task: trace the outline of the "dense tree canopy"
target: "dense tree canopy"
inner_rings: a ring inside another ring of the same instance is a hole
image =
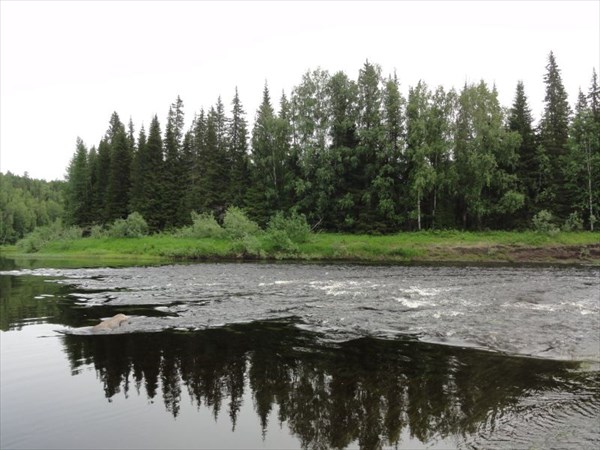
[[[513,106],[506,108],[499,104],[496,88],[483,81],[465,85],[459,90],[429,87],[424,81],[407,88],[408,96],[404,98],[397,74],[386,76],[379,65],[366,61],[354,80],[341,71],[333,74],[321,69],[306,72],[288,97],[283,93],[277,105],[265,83],[261,103],[252,122],[252,134],[236,87],[229,116],[219,96],[215,105],[196,114],[188,131],[184,130],[183,101],[178,97],[169,109],[163,136],[157,116],[153,118],[148,133],[142,128],[136,141],[131,120],[127,132],[116,112],[111,116],[107,133],[97,147],[88,151],[80,140],[68,170],[65,212],[70,223],[86,226],[124,217],[133,210],[141,213],[154,231],[189,224],[191,211],[214,213],[219,221],[228,206],[239,206],[263,226],[278,211],[294,211],[305,214],[312,226],[325,230],[381,233],[408,230],[442,228],[481,229],[516,229],[530,227],[533,216],[546,209],[557,221],[593,229],[600,203],[600,94],[595,70],[588,93],[581,93],[572,113],[554,53],[550,53],[544,79],[545,107],[536,126],[522,82],[517,83]]]

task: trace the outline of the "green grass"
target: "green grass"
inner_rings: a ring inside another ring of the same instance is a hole
[[[298,244],[297,249],[287,252],[277,252],[270,244],[268,234],[259,235],[254,242],[254,247],[247,247],[225,238],[186,238],[165,234],[136,238],[86,238],[51,242],[38,252],[36,256],[91,258],[123,258],[155,260],[206,260],[252,258],[276,259],[372,261],[376,262],[391,261],[436,261],[510,260],[508,254],[513,247],[540,249],[561,246],[586,246],[600,243],[600,234],[587,232],[562,232],[552,236],[533,232],[508,232],[500,231],[484,232],[429,231],[401,233],[383,236],[320,233],[312,235],[308,242]],[[15,247],[4,247],[1,252],[8,255],[19,253]]]

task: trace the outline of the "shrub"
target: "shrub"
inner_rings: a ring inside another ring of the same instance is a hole
[[[142,215],[136,212],[132,212],[126,219],[117,219],[108,229],[107,233],[110,237],[121,238],[135,238],[144,236],[148,234],[149,228],[145,220]]]
[[[103,226],[99,225],[93,225],[90,230],[90,237],[93,238],[102,238],[108,236],[107,232]]]
[[[268,232],[268,239],[271,249],[278,252],[289,253],[297,253],[299,249],[298,245],[293,242],[288,235],[284,230],[277,229],[273,229]]]
[[[534,231],[541,233],[546,233],[551,235],[555,235],[559,230],[553,222],[553,218],[551,212],[545,210],[541,210],[534,216],[532,220],[533,226]]]
[[[308,241],[311,231],[304,215],[294,212],[286,217],[282,212],[277,212],[271,219],[268,225],[267,231],[271,235],[284,233],[288,240],[294,243],[303,243]]]
[[[39,251],[49,243],[54,241],[65,240],[74,240],[82,237],[82,229],[76,226],[64,227],[60,219],[49,225],[35,228],[32,232],[19,241],[17,243],[17,248],[26,253],[33,253]]]
[[[212,213],[205,213],[199,214],[195,212],[191,212],[192,222],[191,226],[182,228],[179,233],[180,237],[199,238],[220,238],[225,235],[225,231],[217,222]]]
[[[231,245],[231,251],[238,255],[249,257],[261,257],[264,253],[258,240],[256,236],[252,235],[245,235],[241,237],[234,240]]]
[[[227,235],[228,236],[233,239],[242,239],[248,236],[254,236],[260,233],[260,229],[258,225],[247,217],[241,209],[236,207],[229,207],[225,213],[223,221],[223,226]]]
[[[583,222],[580,217],[578,212],[572,212],[569,216],[563,225],[562,228],[563,231],[579,231],[583,230]]]

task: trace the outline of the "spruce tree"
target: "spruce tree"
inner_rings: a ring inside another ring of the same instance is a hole
[[[104,138],[99,142],[97,157],[97,161],[95,169],[96,177],[96,185],[94,189],[94,195],[93,202],[94,206],[93,213],[93,222],[97,224],[105,224],[108,220],[108,190],[110,174],[111,160],[111,148],[106,138]]]
[[[248,139],[247,122],[245,118],[245,112],[240,100],[237,87],[236,87],[232,105],[232,117],[228,125],[227,136],[229,147],[231,164],[229,177],[230,181],[229,188],[229,197],[232,204],[239,207],[243,206],[245,192],[248,187],[249,181],[248,162]]]
[[[184,168],[182,164],[181,153],[182,152],[184,119],[183,103],[179,95],[175,102],[170,106],[165,130],[164,145],[165,158],[164,162],[163,185],[163,206],[164,222],[167,227],[175,227],[179,226],[186,220],[187,216],[183,210],[184,204],[183,200],[186,187],[181,181],[184,177]]]
[[[543,153],[549,159],[550,169],[549,177],[545,187],[545,194],[542,198],[543,206],[547,209],[551,209],[558,218],[566,218],[570,207],[564,187],[564,176],[563,169],[564,159],[568,151],[569,118],[571,113],[566,92],[554,54],[551,52],[548,57],[547,72],[544,78],[546,88],[544,112],[540,124],[540,141]]]
[[[518,160],[516,168],[516,174],[520,188],[525,196],[525,206],[522,211],[520,218],[524,226],[536,212],[535,204],[540,193],[540,184],[541,176],[538,158],[537,145],[533,125],[533,120],[525,93],[523,81],[518,81],[514,101],[509,113],[508,124],[508,129],[519,134],[521,140],[518,150]]]
[[[263,225],[267,223],[271,215],[280,208],[282,194],[283,176],[282,172],[283,162],[275,144],[276,128],[276,118],[271,102],[268,87],[265,83],[262,102],[258,109],[252,135],[251,172],[251,186],[246,200],[249,212],[253,219]]]
[[[83,227],[91,224],[91,193],[90,176],[88,162],[88,152],[85,145],[82,140],[78,136],[76,146],[76,151],[69,165],[66,178],[67,182],[65,209],[67,223]]]
[[[109,181],[107,195],[107,217],[109,221],[121,218],[125,218],[129,212],[129,194],[131,186],[131,155],[129,146],[124,128],[119,128],[111,138],[111,151]]]
[[[133,196],[132,201],[132,210],[140,213],[144,218],[152,231],[157,231],[163,228],[165,224],[163,205],[163,175],[164,170],[163,153],[163,144],[161,134],[160,124],[157,116],[155,115],[152,120],[150,126],[147,139],[146,141],[142,128],[138,142],[138,147],[137,168],[138,176],[132,192]]]
[[[206,139],[206,115],[203,108],[196,117],[192,125],[192,129],[193,139],[191,136],[191,158],[189,174],[189,185],[185,193],[186,198],[185,203],[189,211],[200,211],[204,209],[204,201],[203,197],[205,173]]]
[[[146,152],[145,147],[147,138],[143,124],[138,137],[138,144],[132,158],[131,177],[130,206],[130,211],[140,212],[140,207],[144,200],[144,164],[146,156]]]
[[[382,152],[385,133],[385,129],[382,125],[382,113],[381,68],[367,61],[359,72],[357,84],[358,88],[358,128],[359,144],[357,148],[357,154],[361,175],[357,181],[362,193],[359,200],[359,216],[357,220],[357,231],[386,231],[395,226],[395,214],[387,199],[393,197],[393,185],[387,176],[382,177],[382,171],[385,157]]]

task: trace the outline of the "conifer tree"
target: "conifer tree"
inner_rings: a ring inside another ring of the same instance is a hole
[[[129,212],[129,194],[131,186],[130,180],[131,170],[131,155],[129,146],[127,140],[127,136],[123,127],[117,130],[111,138],[111,153],[109,179],[107,195],[107,217],[109,221],[121,218],[125,218]]]
[[[97,161],[95,169],[96,179],[96,184],[94,188],[94,195],[93,202],[94,206],[93,213],[93,222],[99,224],[105,223],[108,219],[108,190],[110,174],[111,160],[111,152],[110,145],[105,137],[99,143],[97,155]]]
[[[552,209],[559,218],[565,218],[568,213],[569,206],[564,187],[564,178],[563,169],[564,159],[568,150],[569,119],[571,112],[568,102],[567,94],[565,90],[557,63],[552,51],[548,56],[547,72],[544,78],[546,89],[544,112],[540,124],[540,136],[541,150],[548,159],[550,172],[545,188],[545,192],[541,199],[546,209]]]
[[[533,120],[524,89],[524,85],[522,81],[518,81],[514,102],[509,114],[508,124],[509,130],[518,133],[521,139],[520,145],[517,152],[519,156],[516,168],[516,174],[521,191],[525,194],[525,206],[522,211],[521,220],[529,219],[536,213],[534,206],[540,193],[541,185],[540,187],[541,176],[538,158],[536,139],[533,127]]]
[[[200,211],[204,209],[204,202],[203,197],[205,173],[206,139],[206,115],[204,109],[201,109],[200,113],[196,116],[191,129],[193,136],[189,142],[192,146],[191,151],[191,158],[189,176],[189,185],[186,191],[186,203],[188,211]]]
[[[132,199],[131,210],[140,213],[144,218],[152,231],[157,231],[163,228],[164,224],[163,197],[163,174],[164,169],[163,154],[163,145],[159,120],[155,114],[151,122],[147,139],[143,127],[140,131],[136,161],[134,184],[132,190]]]
[[[266,224],[271,214],[280,209],[283,188],[283,177],[282,170],[284,162],[275,144],[276,138],[276,118],[271,102],[268,87],[265,83],[262,102],[258,109],[252,135],[251,172],[251,186],[248,192],[247,203],[250,215],[262,225]]]
[[[245,192],[249,184],[248,137],[247,123],[244,110],[236,87],[234,97],[232,103],[232,117],[229,123],[227,134],[231,161],[229,178],[230,182],[229,198],[232,204],[239,207],[243,206]]]
[[[143,124],[138,137],[138,144],[132,158],[131,177],[130,206],[131,211],[140,212],[140,206],[144,199],[144,183],[145,179],[144,166],[146,155],[145,147],[147,138]]]
[[[76,146],[76,151],[69,165],[66,178],[67,184],[65,210],[67,222],[78,226],[88,226],[91,222],[91,195],[90,176],[88,162],[88,152],[86,147],[82,140],[78,136]]]
[[[164,162],[163,187],[163,206],[164,222],[167,227],[175,227],[179,226],[186,220],[187,216],[183,210],[184,204],[183,200],[186,187],[181,181],[184,177],[184,168],[182,164],[181,151],[182,153],[184,118],[183,103],[179,95],[175,102],[170,106],[165,130],[164,145],[164,151],[165,155]]]

